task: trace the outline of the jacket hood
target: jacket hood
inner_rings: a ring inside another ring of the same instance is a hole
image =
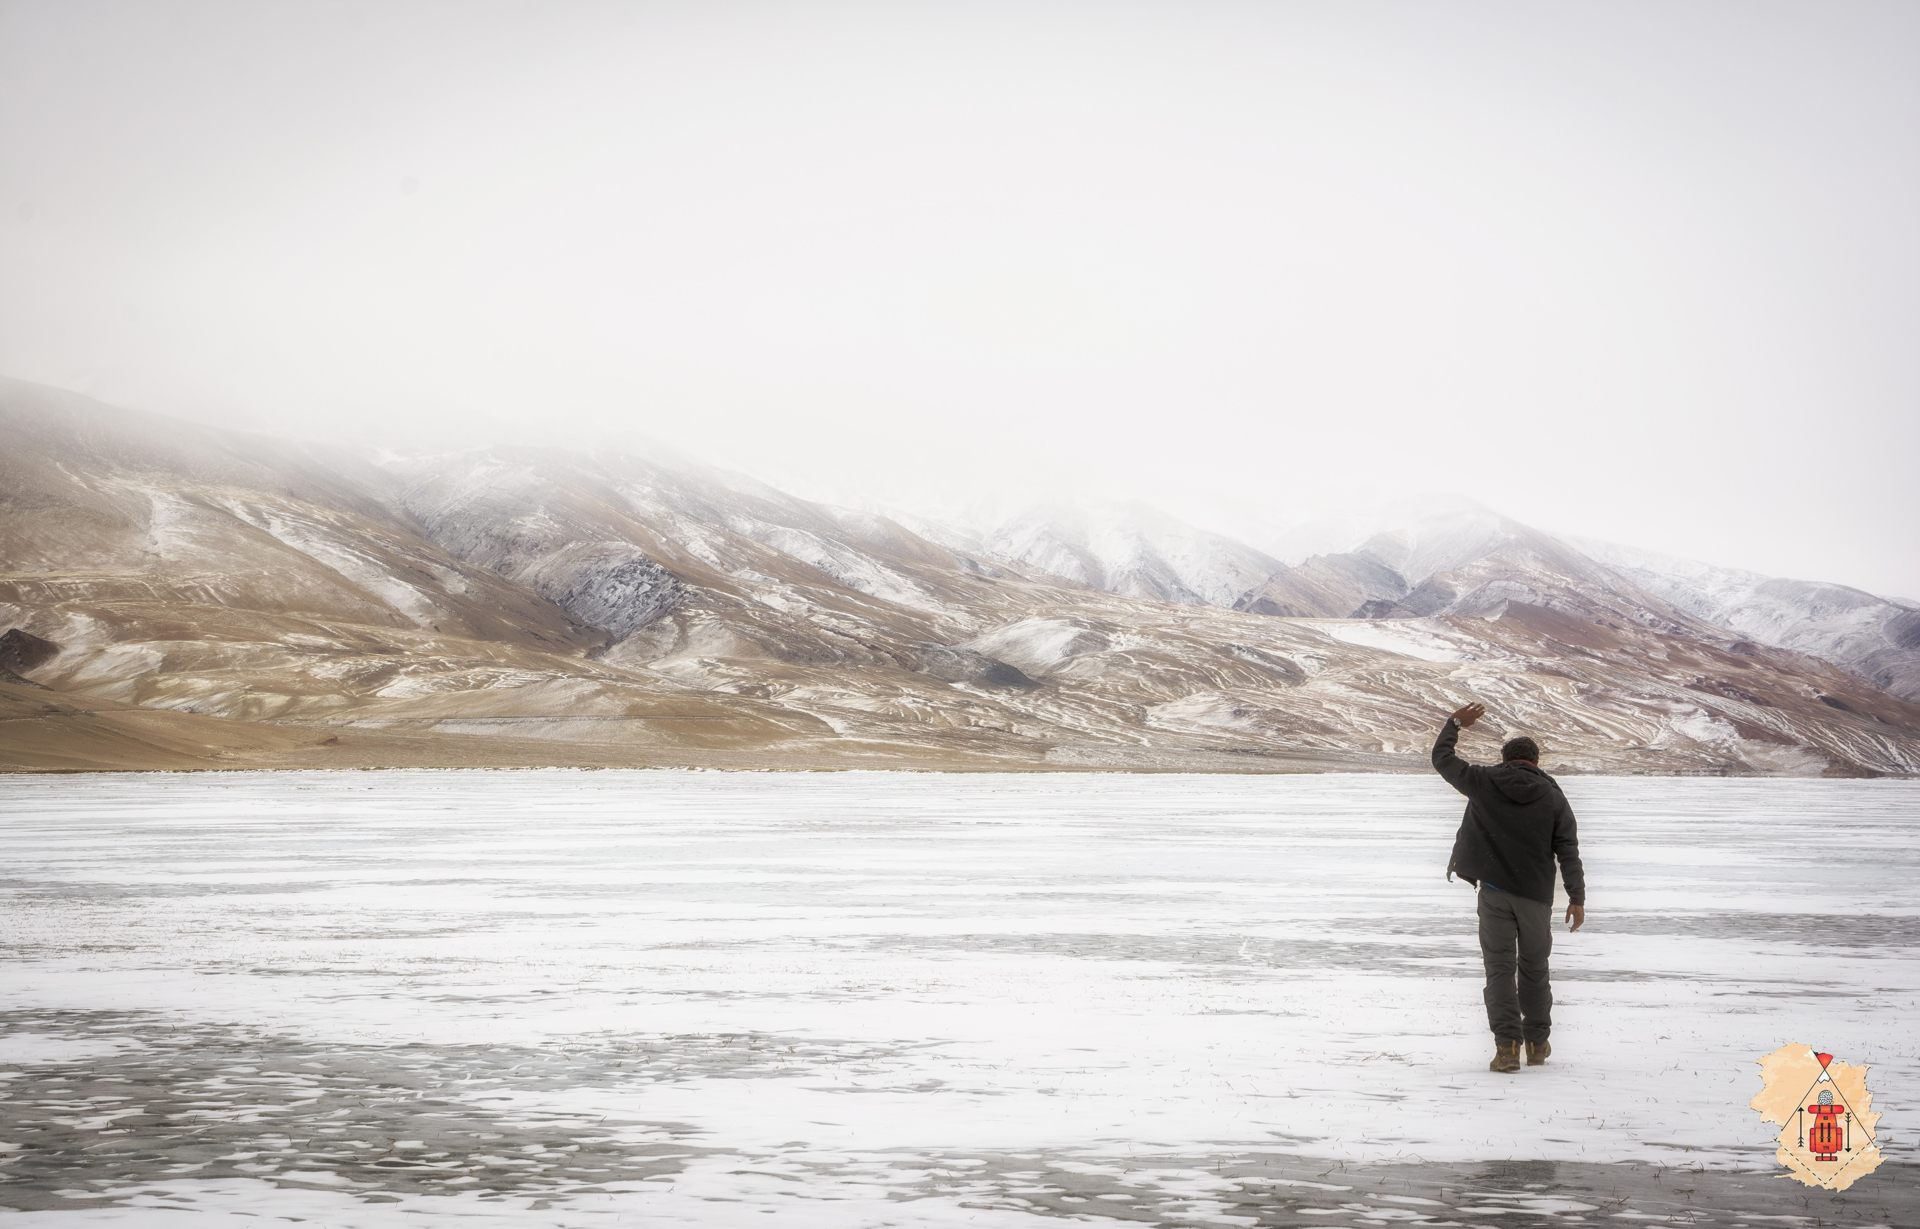
[[[1559,789],[1552,777],[1536,766],[1518,761],[1510,761],[1489,767],[1488,778],[1509,801],[1523,806],[1536,801]]]

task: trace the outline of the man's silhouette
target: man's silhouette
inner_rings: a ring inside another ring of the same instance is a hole
[[[1517,737],[1503,745],[1501,764],[1484,766],[1464,762],[1453,750],[1460,732],[1484,716],[1484,706],[1473,702],[1450,715],[1432,750],[1433,767],[1468,800],[1447,870],[1477,887],[1479,935],[1486,975],[1484,999],[1497,1050],[1489,1068],[1497,1072],[1518,1072],[1520,1046],[1525,1041],[1528,1065],[1544,1064],[1549,1054],[1551,996],[1549,969],[1555,857],[1570,901],[1565,915],[1571,930],[1578,930],[1584,922],[1584,881],[1574,814],[1557,782],[1538,766],[1539,750],[1533,738]]]

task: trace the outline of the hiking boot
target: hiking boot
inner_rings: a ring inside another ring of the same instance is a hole
[[[1496,1054],[1488,1066],[1491,1071],[1503,1073],[1512,1073],[1520,1070],[1520,1053],[1521,1043],[1516,1040],[1496,1040]]]
[[[1549,1042],[1545,1040],[1539,1041],[1529,1041],[1525,1043],[1527,1065],[1543,1065],[1551,1054],[1551,1048]]]

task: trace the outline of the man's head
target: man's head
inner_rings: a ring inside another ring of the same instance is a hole
[[[1520,736],[1507,741],[1502,747],[1501,756],[1503,762],[1523,761],[1537,765],[1539,758],[1539,747],[1533,738],[1525,736]]]

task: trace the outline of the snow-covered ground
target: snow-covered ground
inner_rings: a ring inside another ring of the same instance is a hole
[[[1556,937],[1554,1061],[1511,1077],[1489,1074],[1470,890],[1441,876],[1460,805],[1437,777],[560,773],[553,771],[0,777],[0,1203],[9,1225],[423,1225],[882,1225],[1548,1223],[1691,1215],[1693,1223],[1920,1222],[1906,1119],[1920,1103],[1920,782],[1571,778],[1591,889],[1587,928]],[[1842,1197],[1773,1180],[1771,1128],[1747,1109],[1761,1056],[1791,1041],[1868,1064],[1889,1164]]]

